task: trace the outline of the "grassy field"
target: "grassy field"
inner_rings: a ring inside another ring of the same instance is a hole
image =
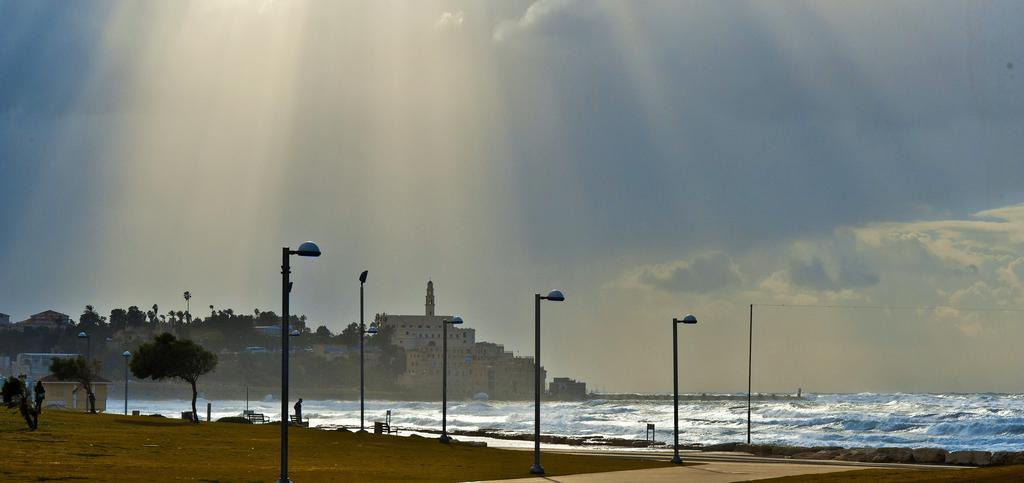
[[[275,481],[279,470],[279,426],[220,423],[191,424],[184,421],[142,416],[93,415],[53,410],[43,413],[38,431],[28,431],[17,413],[5,410],[0,413],[0,481],[100,480],[109,481]],[[533,454],[526,452],[441,444],[432,439],[373,435],[299,428],[289,430],[290,450],[289,475],[296,481],[459,481],[527,477]],[[556,475],[660,467],[670,463],[586,456],[544,454],[543,464],[549,475]]]
[[[939,470],[862,470],[814,475],[805,475],[763,480],[761,482],[787,483],[836,482],[840,483],[883,482],[893,483],[912,482],[937,482],[941,483],[974,482],[1024,482],[1024,466],[1006,466],[1002,467]]]

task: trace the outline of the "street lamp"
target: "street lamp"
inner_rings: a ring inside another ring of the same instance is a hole
[[[282,318],[281,323],[282,361],[281,422],[280,476],[277,483],[291,483],[287,473],[288,451],[288,386],[289,364],[289,341],[291,333],[289,329],[289,296],[292,284],[289,279],[290,271],[290,255],[296,255],[306,257],[317,257],[321,256],[321,251],[315,243],[308,241],[301,244],[298,250],[292,250],[288,247],[282,247]]]
[[[131,355],[131,353],[127,350],[122,353],[124,360],[124,415],[128,415],[128,361]]]
[[[540,462],[540,402],[542,387],[540,372],[541,368],[540,358],[541,354],[541,323],[540,312],[541,300],[556,301],[560,302],[566,299],[560,290],[551,290],[547,296],[543,296],[539,293],[535,294],[535,440],[534,463],[530,470],[530,474],[544,475],[544,470]]]
[[[673,338],[673,374],[674,396],[674,456],[671,461],[676,464],[682,463],[679,453],[678,402],[679,402],[678,379],[678,355],[677,332],[678,324],[697,324],[697,318],[691,314],[687,314],[681,319],[672,318]]]
[[[446,418],[447,396],[447,347],[448,343],[447,330],[448,325],[457,325],[463,323],[463,319],[458,315],[454,315],[449,319],[442,321],[443,335],[443,339],[442,348],[443,346],[442,357],[443,374],[442,381],[442,433],[439,439],[441,443],[449,443],[451,439],[446,432]]]
[[[87,344],[87,362],[91,361],[91,339],[89,334],[84,331],[80,331],[76,336],[80,339],[85,339]]]
[[[359,276],[360,288],[360,325],[359,323],[360,335],[359,341],[360,349],[360,430],[365,432],[364,421],[365,400],[364,369],[364,336],[366,332],[364,321],[364,285],[367,279],[368,274],[368,270],[364,270]]]

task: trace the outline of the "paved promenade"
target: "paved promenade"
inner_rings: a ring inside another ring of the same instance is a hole
[[[795,475],[816,474],[866,469],[870,466],[856,466],[743,462],[731,462],[716,461],[685,466],[629,471],[568,475],[542,478],[528,478],[508,480],[498,480],[503,482],[532,483],[580,483],[584,482],[611,483],[641,482],[650,483],[674,482],[721,483],[746,481]]]

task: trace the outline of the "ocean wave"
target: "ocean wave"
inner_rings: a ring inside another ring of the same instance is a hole
[[[817,446],[938,446],[950,449],[1024,450],[1024,396],[991,394],[808,394],[804,400],[756,401],[752,415],[754,442]],[[669,441],[672,433],[672,404],[663,400],[592,400],[576,402],[544,402],[542,409],[542,433],[571,436],[587,435],[632,439],[644,438],[647,423],[655,424],[659,441]],[[727,400],[687,401],[680,405],[680,442],[709,444],[746,440],[746,406]],[[451,401],[448,408],[448,426],[454,429],[488,429],[529,434],[533,429],[533,402]],[[401,427],[440,428],[441,412],[440,403],[372,400],[366,403],[366,421],[384,420],[387,409],[392,411],[393,424]],[[314,425],[359,426],[359,401],[306,400],[303,411]],[[190,409],[191,400],[130,401],[130,408],[171,417]],[[246,406],[246,401],[211,401],[213,418],[239,415]],[[280,418],[280,402],[249,401],[248,407],[273,419]]]

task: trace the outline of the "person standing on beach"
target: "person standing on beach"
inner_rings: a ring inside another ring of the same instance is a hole
[[[302,422],[301,412],[303,399],[299,398],[297,402],[294,405],[295,415],[297,422]]]
[[[34,396],[37,414],[41,414],[43,401],[45,398],[45,389],[41,382],[42,381],[38,381],[34,388]]]

